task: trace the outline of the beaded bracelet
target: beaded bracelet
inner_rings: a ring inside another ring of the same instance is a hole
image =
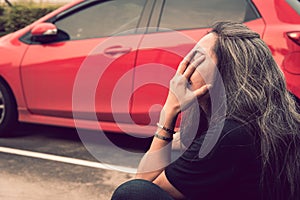
[[[154,136],[159,139],[170,142],[171,141],[173,140],[173,137],[167,137],[160,135],[156,132]]]
[[[175,134],[176,132],[174,130],[167,128],[164,126],[158,123],[157,124],[158,128],[159,128],[166,131],[167,133],[171,134]]]

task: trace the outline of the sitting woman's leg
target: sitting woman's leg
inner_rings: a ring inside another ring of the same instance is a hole
[[[173,200],[173,198],[166,192],[154,183],[144,180],[139,179],[135,179],[124,183],[117,188],[114,192],[111,199],[114,200]]]

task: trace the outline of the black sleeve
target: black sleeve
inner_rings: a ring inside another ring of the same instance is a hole
[[[195,139],[191,145],[181,157],[169,165],[165,170],[166,176],[170,183],[184,195],[191,199],[217,199],[220,197],[231,196],[237,193],[235,191],[239,186],[240,182],[236,180],[242,180],[244,166],[250,179],[244,178],[248,181],[254,177],[258,177],[257,162],[252,163],[257,157],[256,151],[254,147],[255,140],[253,136],[248,132],[247,128],[242,126],[238,123],[230,121],[225,121],[224,127],[218,142],[207,156],[203,158],[198,158],[199,150],[204,139],[205,134],[200,137]],[[257,186],[257,178],[250,180]],[[251,162],[251,166],[246,163]]]

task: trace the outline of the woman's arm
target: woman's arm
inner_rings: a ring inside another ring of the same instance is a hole
[[[136,174],[136,178],[143,179],[151,181],[158,177],[158,176],[170,162],[171,158],[171,148],[172,146],[171,141],[164,140],[156,137],[154,137],[151,145],[149,149],[141,161],[138,168],[138,173]],[[160,116],[159,124],[160,124],[169,129],[172,130],[174,129],[177,118],[178,113],[174,112],[168,112],[170,111],[165,112],[165,109],[162,109]],[[156,134],[163,137],[170,138],[174,138],[171,134],[164,130],[158,127]]]
[[[205,94],[208,90],[209,85],[204,85],[199,88],[192,91],[190,87],[189,81],[197,66],[201,64],[205,58],[204,54],[196,60],[190,63],[195,54],[194,50],[187,55],[180,64],[174,77],[170,82],[170,86],[169,93],[164,106],[162,110],[160,115],[159,124],[165,128],[170,130],[174,130],[174,129],[178,114],[189,107],[192,103]],[[150,148],[145,155],[141,161],[139,165],[137,174],[136,178],[148,180],[153,181],[161,174],[166,166],[170,163],[171,153],[171,141],[165,139],[167,138],[171,139],[173,136],[170,132],[158,127],[156,134],[157,137],[154,137]]]

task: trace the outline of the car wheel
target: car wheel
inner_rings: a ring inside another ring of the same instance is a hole
[[[1,80],[0,83],[0,137],[3,136],[7,136],[11,130],[15,127],[17,120],[17,111],[16,102],[10,90]]]

